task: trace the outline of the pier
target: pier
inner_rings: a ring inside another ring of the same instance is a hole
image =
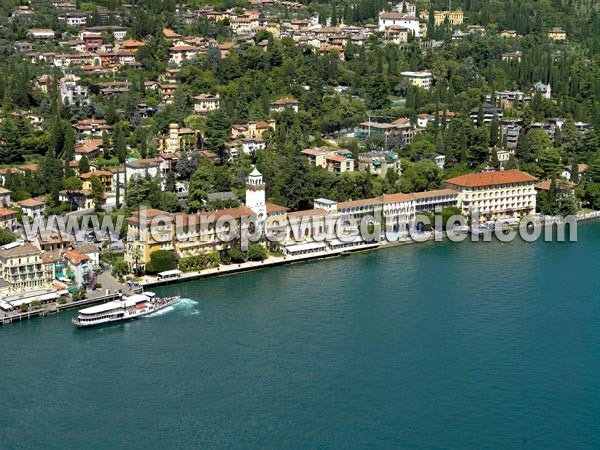
[[[88,298],[81,300],[69,302],[62,304],[50,304],[37,309],[24,312],[13,312],[5,313],[0,316],[0,325],[4,325],[30,319],[36,317],[43,317],[49,315],[56,314],[60,312],[89,305],[103,303],[119,299],[121,298],[122,294],[118,292],[97,297]]]

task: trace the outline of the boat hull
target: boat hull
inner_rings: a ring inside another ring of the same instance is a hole
[[[149,315],[155,312],[157,312],[169,306],[172,306],[180,301],[180,296],[164,299],[159,299],[157,303],[151,305],[146,309],[142,310],[138,313],[118,315],[120,316],[99,319],[95,321],[85,322],[78,320],[78,316],[72,319],[72,323],[79,328],[89,328],[120,322],[135,320]]]

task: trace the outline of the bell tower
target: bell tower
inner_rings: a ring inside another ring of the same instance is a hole
[[[267,216],[265,194],[265,186],[262,175],[255,167],[247,178],[246,189],[246,206],[253,210],[257,215],[260,220],[265,220]]]

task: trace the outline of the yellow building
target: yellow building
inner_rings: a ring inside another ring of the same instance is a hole
[[[15,292],[20,292],[43,288],[52,288],[54,277],[54,263],[44,263],[42,259],[42,251],[30,243],[16,242],[4,246],[0,248],[0,271],[1,277],[11,285],[11,289]]]
[[[416,72],[410,71],[401,72],[401,75],[407,78],[410,84],[421,88],[426,90],[430,89],[433,83],[433,76],[431,72],[427,71],[422,71]]]
[[[250,218],[248,219],[257,217],[253,210],[245,206],[239,207],[194,214],[176,214],[173,219],[177,234],[174,240],[175,251],[182,257],[198,255],[220,250],[228,243],[224,237],[228,235],[231,225],[227,219],[234,219],[242,234],[249,230],[242,228],[241,217]]]
[[[113,173],[109,171],[97,170],[95,171],[86,173],[79,176],[79,177],[82,182],[82,189],[91,192],[92,190],[91,180],[92,176],[97,176],[101,183],[103,187],[105,194],[113,190]]]
[[[446,180],[446,186],[450,189],[454,189],[460,193],[462,209],[465,215],[478,212],[480,223],[505,217],[514,218],[535,213],[536,205],[536,192],[535,188],[536,178],[529,174],[518,170],[507,170],[505,171],[487,172],[465,175]]]
[[[332,173],[340,174],[344,172],[354,172],[354,160],[352,156],[352,152],[346,149],[339,149],[327,147],[316,147],[303,150],[302,154],[306,156],[309,165],[321,167]]]
[[[280,24],[271,22],[266,23],[262,29],[263,29],[271,33],[272,33],[275,38],[279,38],[281,35],[281,28]]]
[[[561,41],[566,40],[566,32],[562,29],[557,27],[553,27],[548,33],[548,38],[557,41]]]
[[[128,241],[125,251],[125,261],[131,269],[145,266],[153,252],[159,250],[171,250],[181,257],[195,256],[221,250],[230,243],[226,236],[230,233],[233,219],[237,227],[236,236],[246,237],[260,230],[263,240],[267,231],[272,236],[284,235],[287,217],[287,209],[281,206],[265,202],[265,187],[260,173],[255,169],[247,179],[245,206],[191,214],[171,214],[158,210],[147,210],[134,213],[128,220]]]
[[[209,93],[204,93],[194,97],[194,111],[202,115],[206,115],[208,112],[219,109],[221,104],[219,94],[214,95]]]
[[[151,253],[158,250],[173,250],[173,223],[171,214],[157,209],[149,209],[134,212],[128,220],[128,231],[127,242],[125,250],[125,261],[131,269],[137,267],[143,267],[150,259]]]
[[[447,18],[449,24],[453,26],[458,25],[462,25],[464,21],[464,15],[462,11],[458,10],[454,11],[434,11],[434,22],[435,26],[440,26],[444,24]]]

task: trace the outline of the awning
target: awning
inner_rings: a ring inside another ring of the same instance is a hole
[[[362,237],[363,236],[358,235],[353,237],[352,236],[348,236],[345,240],[338,239],[334,239],[329,243],[332,248],[339,246],[345,246],[351,244],[357,243],[358,244],[368,244],[369,242],[364,241]]]
[[[285,249],[286,251],[291,253],[302,252],[311,252],[320,250],[324,250],[326,248],[326,244],[321,242],[310,242],[312,243],[301,244],[286,246]]]
[[[4,301],[0,301],[0,308],[6,311],[9,311],[13,309],[13,308],[9,303]]]
[[[158,276],[161,277],[168,277],[177,276],[181,274],[182,274],[182,272],[178,270],[174,269],[176,270],[171,270],[158,273]]]
[[[59,297],[58,293],[55,292],[26,298],[10,302],[13,307],[18,307],[23,304],[29,304],[35,301],[45,302],[55,300]]]

